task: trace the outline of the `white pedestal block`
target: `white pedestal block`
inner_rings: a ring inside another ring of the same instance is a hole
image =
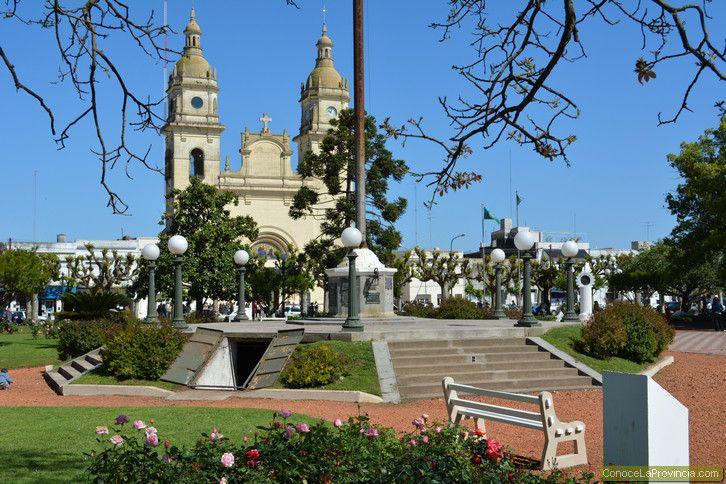
[[[603,372],[603,413],[604,465],[629,466],[689,466],[689,442],[688,409],[651,378],[643,375]]]

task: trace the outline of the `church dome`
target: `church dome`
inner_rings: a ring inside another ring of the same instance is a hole
[[[200,27],[196,20],[195,16],[195,12],[192,7],[190,19],[187,25],[184,30],[185,35],[195,34],[200,35],[202,32]]]
[[[343,78],[334,67],[332,53],[333,42],[327,34],[327,29],[325,24],[323,24],[321,36],[316,43],[318,54],[315,67],[308,77],[306,83],[306,88],[316,88],[320,87],[327,88],[339,88],[343,87]]]
[[[200,55],[190,55],[184,54],[176,64],[176,74],[185,77],[190,77],[207,78],[211,77],[211,69],[210,65],[204,57]]]

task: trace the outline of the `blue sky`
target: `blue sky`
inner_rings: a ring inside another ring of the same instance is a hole
[[[677,125],[655,126],[659,110],[668,116],[679,105],[682,88],[694,66],[691,61],[658,69],[656,82],[641,87],[633,74],[633,64],[640,55],[640,32],[632,26],[607,27],[595,20],[580,32],[589,57],[557,68],[554,80],[581,106],[581,118],[567,126],[579,139],[570,151],[572,166],[545,161],[525,148],[505,142],[486,152],[475,142],[475,153],[460,168],[480,172],[485,180],[468,190],[446,195],[429,214],[422,204],[431,191],[409,179],[391,190],[409,199],[410,207],[399,225],[406,247],[418,245],[448,247],[452,235],[467,233],[454,244],[462,250],[477,247],[481,238],[480,203],[500,217],[511,216],[510,157],[513,189],[521,193],[520,222],[548,232],[556,240],[575,230],[595,247],[628,247],[631,240],[660,237],[669,233],[674,221],[664,205],[664,195],[678,184],[677,174],[667,165],[666,154],[676,152],[682,140],[692,140],[717,121],[713,103],[724,88],[708,75],[691,98],[692,113],[685,113]],[[0,206],[2,239],[51,240],[61,231],[73,239],[152,235],[159,231],[158,221],[163,209],[163,177],[138,166],[130,166],[131,181],[120,166],[112,173],[111,182],[130,207],[128,216],[112,215],[98,181],[100,166],[89,150],[95,140],[89,123],[78,125],[64,150],[56,150],[43,114],[31,98],[15,92],[4,70],[0,70],[0,130],[4,145],[0,159],[4,181]],[[197,18],[203,30],[202,45],[207,59],[219,72],[221,121],[227,127],[222,140],[222,159],[229,154],[233,168],[239,166],[239,134],[246,126],[258,130],[261,112],[270,112],[273,130],[297,133],[299,121],[299,86],[313,67],[322,14],[321,0],[300,0],[300,10],[285,6],[283,0],[196,1]],[[368,0],[366,8],[367,110],[379,119],[390,117],[397,124],[421,115],[432,133],[447,135],[447,123],[437,103],[437,96],[455,97],[468,89],[449,66],[470,59],[465,30],[445,44],[428,25],[446,15],[446,2]],[[2,43],[25,82],[44,94],[63,119],[71,118],[79,103],[66,85],[53,85],[59,62],[48,35],[4,21]],[[134,88],[155,98],[163,93],[162,66],[144,56],[126,40],[113,39],[107,44]],[[333,40],[335,64],[341,74],[352,80],[352,20],[350,0],[326,1],[329,33]],[[435,166],[441,154],[426,142],[390,143],[389,147],[415,169]],[[169,38],[169,45],[179,49],[192,1],[169,0],[169,24],[179,32]],[[134,134],[133,143],[142,150],[149,144],[160,166],[163,158],[163,138],[150,133]],[[108,80],[100,90],[112,124],[119,101]],[[130,1],[137,12],[162,11],[163,0]],[[717,1],[710,9],[716,19],[723,18],[726,5]],[[37,171],[38,190],[35,224],[33,214],[33,178]],[[724,39],[723,25],[711,37]]]

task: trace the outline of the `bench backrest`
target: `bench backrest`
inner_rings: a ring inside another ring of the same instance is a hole
[[[443,379],[444,395],[450,419],[454,422],[457,414],[473,417],[480,417],[491,420],[504,422],[535,429],[543,429],[545,425],[543,398],[544,392],[536,396],[500,391],[483,389],[467,385],[455,383],[452,377],[447,377]],[[540,411],[534,412],[481,402],[460,397],[459,392],[470,395],[483,396],[538,405]]]

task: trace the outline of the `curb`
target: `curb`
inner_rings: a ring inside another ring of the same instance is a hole
[[[358,391],[330,390],[292,389],[261,389],[239,392],[231,392],[230,398],[262,398],[284,400],[319,400],[358,403],[383,403],[384,401],[381,397],[364,392]]]
[[[659,371],[673,363],[674,363],[674,358],[671,354],[663,357],[658,361],[638,374],[647,376],[651,378],[656,375]]]
[[[73,384],[63,386],[62,391],[63,396],[96,396],[101,395],[112,396],[129,396],[158,397],[165,398],[175,394],[172,391],[150,386],[116,385]]]
[[[540,348],[548,352],[556,358],[561,360],[570,366],[575,368],[580,372],[591,377],[598,386],[602,386],[602,375],[588,366],[539,337],[528,337],[526,342],[536,345]]]
[[[398,389],[395,371],[393,367],[390,353],[387,341],[372,341],[372,346],[381,393],[383,402],[390,403],[401,403],[401,398]]]

